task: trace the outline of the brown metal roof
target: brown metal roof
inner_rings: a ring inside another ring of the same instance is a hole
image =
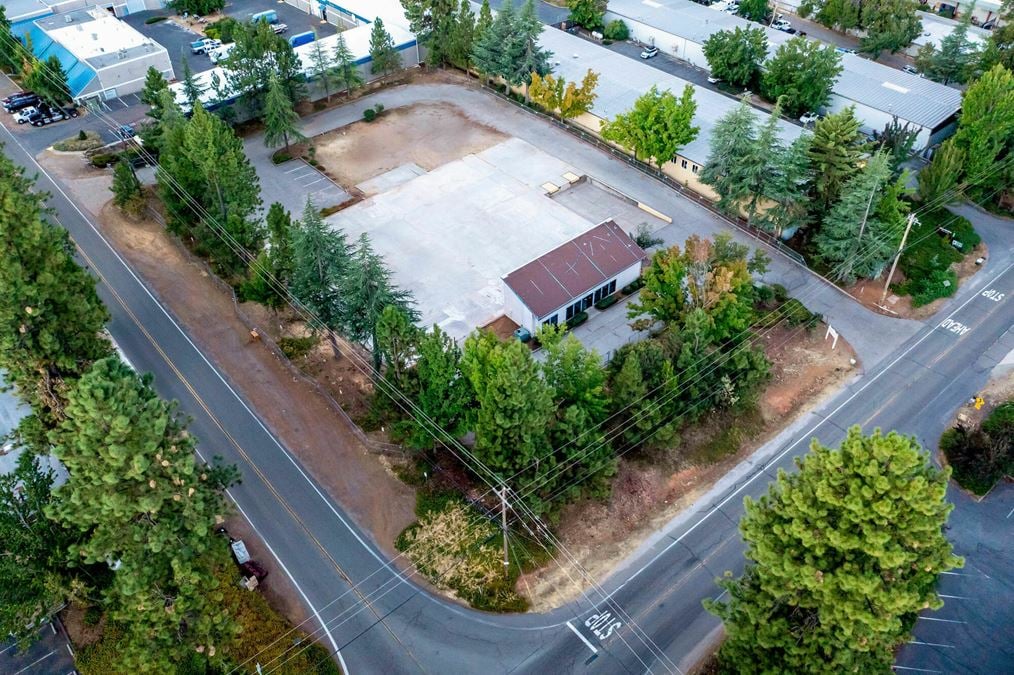
[[[646,257],[644,251],[613,220],[608,220],[505,276],[504,280],[507,285],[537,317],[541,317],[593,291],[627,268],[639,263]]]

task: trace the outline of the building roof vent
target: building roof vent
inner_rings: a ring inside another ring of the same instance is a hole
[[[73,22],[73,17],[69,14],[64,16],[64,19],[65,23],[69,23],[68,24]]]

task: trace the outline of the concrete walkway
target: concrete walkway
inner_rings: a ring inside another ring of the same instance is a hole
[[[388,109],[420,103],[454,104],[472,119],[524,140],[566,161],[584,173],[595,177],[630,196],[652,206],[672,218],[674,222],[659,232],[667,244],[683,242],[691,233],[711,238],[721,232],[731,232],[736,240],[749,245],[765,247],[772,260],[765,282],[782,284],[810,310],[824,315],[857,352],[864,368],[871,368],[918,330],[920,322],[884,317],[865,308],[835,286],[730,225],[720,217],[608,153],[559,129],[533,113],[504,102],[473,84],[422,83],[397,86],[354,101],[346,105],[304,118],[302,132],[311,137],[361,119],[364,110],[380,102]],[[261,136],[246,138],[246,151],[262,178],[271,171],[270,149],[264,147]],[[611,308],[610,314],[614,315],[623,309]]]

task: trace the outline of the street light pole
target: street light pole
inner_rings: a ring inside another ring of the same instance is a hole
[[[505,574],[509,565],[508,550],[507,514],[506,485],[503,485],[500,490],[501,504],[501,517],[502,525],[503,547],[503,563],[505,570]]]

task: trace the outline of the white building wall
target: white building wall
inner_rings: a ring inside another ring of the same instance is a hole
[[[708,68],[707,61],[704,56],[702,45],[682,37],[674,35],[658,28],[620,16],[611,12],[606,12],[605,17],[606,22],[619,19],[626,23],[630,31],[630,38],[644,44],[652,44],[662,51],[668,54],[702,68]]]
[[[504,291],[504,314],[520,326],[527,328],[534,333],[537,319],[511,288],[503,281]]]

